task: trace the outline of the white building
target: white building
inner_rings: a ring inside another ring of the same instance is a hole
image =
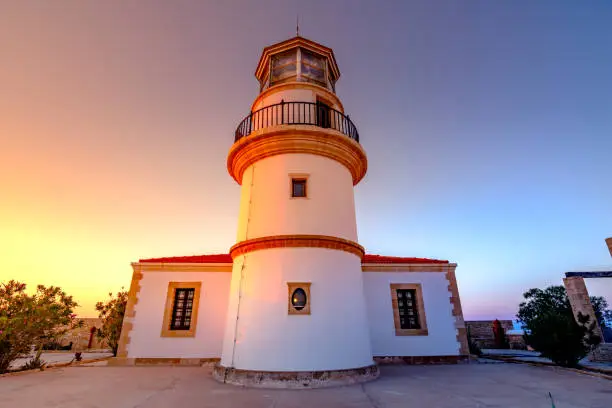
[[[461,361],[469,353],[455,274],[456,264],[438,260],[367,255],[358,243],[353,188],[366,175],[367,159],[356,130],[334,90],[340,74],[331,49],[299,36],[265,48],[255,74],[262,86],[249,114],[239,125],[227,161],[228,171],[241,187],[237,242],[227,254],[145,259],[131,265],[134,269],[118,356],[114,364],[200,364],[206,361],[217,361],[213,374],[221,381],[258,386],[317,386],[364,381],[378,376],[377,362],[437,363]]]

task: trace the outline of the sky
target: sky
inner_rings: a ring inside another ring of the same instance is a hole
[[[81,316],[95,316],[94,303],[130,284],[132,262],[141,258],[225,252],[235,242],[240,188],[227,173],[225,162],[235,129],[259,92],[254,72],[263,47],[294,36],[296,15],[300,17],[300,35],[333,48],[342,74],[336,90],[358,131],[369,161],[368,175],[355,189],[359,241],[370,253],[447,259],[458,263],[457,274],[465,319],[514,318],[524,290],[561,283],[564,271],[612,269],[612,262],[604,241],[612,232],[612,4],[607,1],[309,1],[31,1],[0,1],[0,282],[15,278],[30,285],[58,285],[76,298]],[[587,280],[591,294],[612,297],[612,280]]]

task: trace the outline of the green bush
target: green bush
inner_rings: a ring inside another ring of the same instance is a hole
[[[23,370],[39,369],[42,370],[44,369],[46,365],[45,361],[41,360],[39,356],[36,356],[27,362],[23,365],[22,365],[20,369]]]
[[[468,342],[469,352],[472,355],[481,356],[482,352],[480,348],[476,342],[472,339],[471,334],[469,327],[468,326],[467,333],[467,338]]]
[[[547,313],[537,317],[531,323],[526,336],[527,342],[544,357],[551,359],[556,364],[567,367],[576,367],[581,359],[585,357],[601,340],[598,336],[593,333],[596,322],[589,322],[590,317],[580,314],[577,323],[572,314]]]

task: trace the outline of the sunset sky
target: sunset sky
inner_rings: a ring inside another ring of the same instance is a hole
[[[225,162],[235,129],[259,91],[253,74],[263,47],[295,35],[295,14],[300,13],[301,35],[333,48],[342,74],[336,90],[357,127],[370,162],[367,177],[355,188],[359,239],[370,253],[447,259],[458,263],[457,276],[466,319],[513,318],[525,289],[561,283],[564,271],[612,269],[604,239],[612,233],[612,4],[608,1],[324,1],[22,1],[0,3],[0,282],[15,278],[33,286],[37,283],[59,285],[80,302],[79,315],[94,316],[94,303],[131,282],[131,263],[139,258],[225,252],[235,241],[240,187],[228,176]],[[612,297],[612,280],[587,282],[591,294]]]

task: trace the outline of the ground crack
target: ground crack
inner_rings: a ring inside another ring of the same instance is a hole
[[[154,397],[159,394],[166,392],[166,391],[175,389],[176,386],[179,381],[179,379],[175,377],[173,377],[171,382],[167,386],[155,391],[149,395],[142,401],[137,404],[132,408],[139,408],[144,407],[144,403],[145,404]]]
[[[361,387],[361,389],[363,393],[364,393],[372,407],[375,408],[381,408],[381,406],[367,391],[364,384],[362,382]]]

